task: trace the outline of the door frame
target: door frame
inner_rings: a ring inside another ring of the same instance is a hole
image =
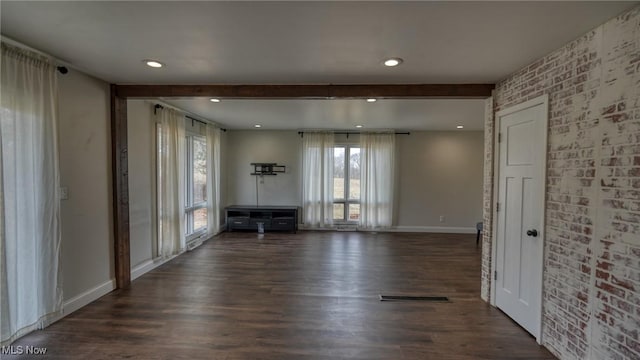
[[[549,106],[549,98],[547,93],[538,97],[496,112],[494,118],[494,159],[492,209],[494,213],[492,226],[491,277],[491,283],[490,304],[496,308],[496,282],[495,277],[497,257],[497,246],[498,224],[499,217],[496,213],[496,205],[499,199],[500,191],[500,144],[499,139],[501,124],[501,118],[506,116],[535,106],[542,105],[544,110],[543,125],[545,129],[544,136],[541,140],[544,144],[544,153],[542,157],[542,170],[541,177],[543,181],[543,195],[540,200],[540,236],[541,246],[539,250],[539,257],[542,261],[541,268],[538,278],[540,285],[540,289],[538,305],[538,322],[539,324],[538,333],[534,335],[538,344],[541,344],[542,331],[544,280],[543,276],[544,270],[545,232],[546,228],[545,220],[547,191],[546,192],[547,178],[548,130]]]

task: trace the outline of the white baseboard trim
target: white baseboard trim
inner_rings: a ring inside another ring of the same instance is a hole
[[[185,249],[179,253],[168,258],[164,259],[160,257],[154,259],[150,259],[138,265],[132,269],[131,274],[131,281],[136,279],[150,271],[168,262],[181,255],[187,251],[185,246]]]
[[[335,231],[338,230],[334,227],[316,227],[306,226],[303,224],[299,224],[298,226],[298,230],[309,231]]]
[[[447,233],[470,234],[476,234],[477,231],[475,227],[454,227],[422,226],[395,226],[385,229],[364,229],[358,228],[354,230],[349,229],[348,231],[373,232],[405,232],[428,233]],[[307,227],[300,223],[299,228],[300,230],[321,231],[342,231],[336,227],[327,227],[323,228]]]
[[[63,314],[59,317],[61,318],[68,315],[107,294],[114,290],[116,288],[116,284],[115,279],[111,279],[64,302],[63,305]]]
[[[394,232],[407,232],[430,233],[449,233],[476,234],[477,231],[475,227],[460,227],[420,226],[395,226],[385,231]]]
[[[152,270],[164,263],[160,258],[157,262],[152,259],[150,259],[134,267],[131,271],[131,279],[132,281],[138,278],[144,274]]]

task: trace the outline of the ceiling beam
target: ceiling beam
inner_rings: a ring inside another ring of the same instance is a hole
[[[116,95],[121,98],[179,97],[209,97],[245,99],[286,99],[303,98],[307,99],[354,98],[367,98],[371,97],[380,98],[488,98],[495,87],[495,84],[350,84],[340,85],[328,84],[306,85],[290,84],[272,85],[116,85]]]

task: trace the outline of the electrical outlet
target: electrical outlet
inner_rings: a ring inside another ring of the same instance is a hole
[[[439,218],[439,222],[443,223],[444,221],[445,223],[445,216],[441,215]]]
[[[68,187],[64,186],[65,187],[60,187],[60,199],[63,200],[67,200],[69,197],[69,191]]]

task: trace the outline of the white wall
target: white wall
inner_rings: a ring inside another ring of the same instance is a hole
[[[483,171],[484,136],[482,132],[453,131],[449,132],[413,132],[408,136],[397,136],[397,142],[399,175],[396,183],[397,227],[439,227],[474,228],[477,222],[482,221]],[[440,215],[445,217],[444,223],[439,221]]]
[[[259,205],[301,205],[301,140],[296,131],[269,131],[257,130],[235,131],[227,131],[226,155],[222,154],[226,158],[227,174],[227,205],[256,205],[256,177],[249,174],[254,170],[250,163],[262,162],[269,163],[276,163],[286,166],[286,173],[270,176],[258,177]],[[261,179],[265,183],[260,183]]]
[[[105,82],[72,70],[67,75],[59,75],[59,148],[61,179],[61,185],[69,188],[69,198],[61,202],[63,294],[65,302],[102,286],[106,291],[110,291],[111,282],[114,277],[114,269],[113,238],[111,208],[112,199],[111,190],[111,179],[109,85]]]
[[[475,231],[475,224],[482,219],[483,139],[483,132],[412,132],[409,136],[397,135],[397,150],[396,213],[394,223],[399,230],[428,231],[447,230],[442,228],[449,228],[453,231]],[[250,175],[252,162],[276,162],[287,166],[287,173],[264,178],[264,184],[259,184],[260,205],[301,205],[301,140],[296,131],[278,131],[248,130],[244,131],[229,131],[227,148],[228,204],[255,205],[255,177]],[[336,142],[357,143],[359,137],[351,135],[349,139],[337,136]],[[439,221],[440,214],[446,217],[444,222]]]
[[[128,131],[129,203],[130,238],[130,263],[132,269],[152,259],[154,253],[155,201],[154,197],[155,191],[155,167],[154,146],[155,125],[151,118],[153,111],[151,102],[144,100],[127,100]]]

